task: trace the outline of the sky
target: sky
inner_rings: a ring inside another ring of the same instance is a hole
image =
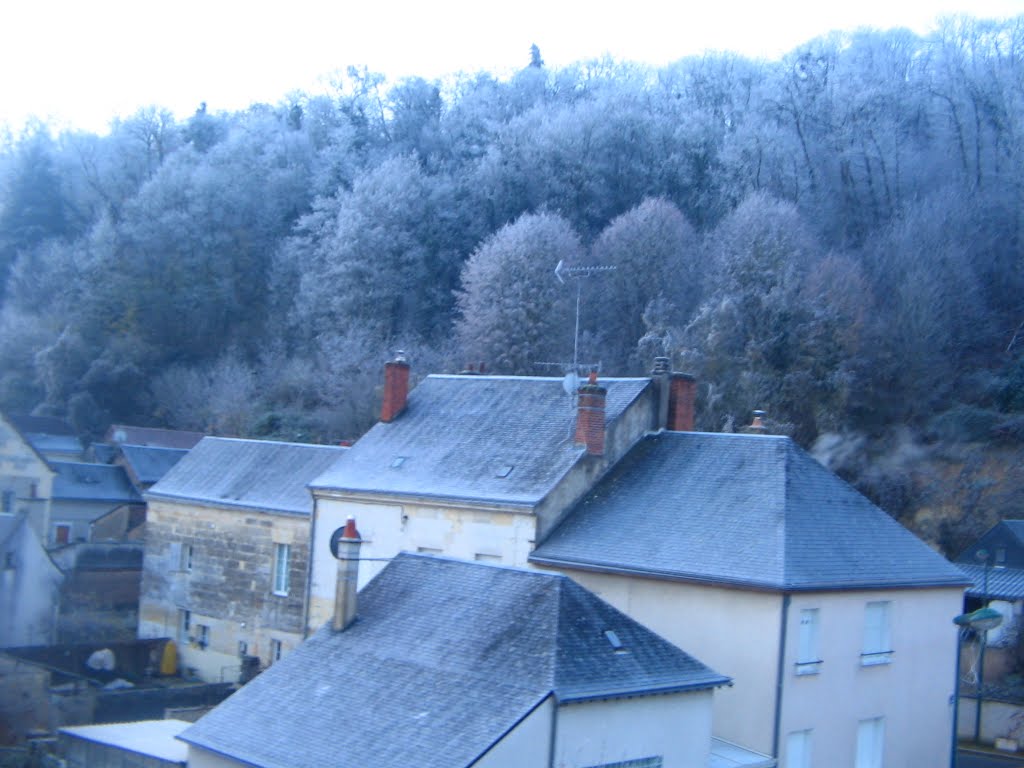
[[[213,111],[242,109],[256,102],[277,103],[291,91],[323,91],[331,73],[359,64],[394,79],[416,75],[431,79],[459,71],[505,74],[527,64],[530,45],[537,44],[547,65],[556,67],[606,54],[657,66],[708,50],[730,50],[753,57],[774,58],[827,31],[904,26],[925,34],[941,16],[965,13],[982,18],[1003,18],[1024,13],[1024,0],[639,0],[518,0],[502,4],[477,0],[380,0],[373,4],[324,0],[177,0],[160,4],[141,0],[13,0],[0,13],[0,122],[16,132],[31,115],[47,120],[52,126],[103,132],[115,116],[126,117],[148,104],[168,107],[179,117],[191,115],[202,101]]]

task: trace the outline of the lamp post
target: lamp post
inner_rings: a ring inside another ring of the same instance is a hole
[[[952,728],[950,767],[957,768],[958,722],[958,715],[960,691],[960,658],[963,639],[969,630],[980,633],[982,643],[987,642],[987,632],[999,626],[1002,621],[1002,615],[997,611],[986,606],[970,613],[957,616],[952,621],[958,626],[955,665],[955,676],[953,697]],[[975,726],[975,741],[978,739],[980,727],[980,714],[982,703],[980,691],[981,681],[979,677],[979,693],[976,703],[977,708]],[[984,671],[980,668],[979,673]]]

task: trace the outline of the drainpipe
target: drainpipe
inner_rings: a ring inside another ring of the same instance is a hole
[[[781,721],[781,711],[785,676],[785,654],[787,635],[788,616],[790,604],[790,595],[786,593],[783,597],[777,668],[777,680],[773,737],[772,756],[778,761],[780,757]]]

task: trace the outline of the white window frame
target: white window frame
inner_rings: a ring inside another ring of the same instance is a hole
[[[180,570],[186,572],[191,572],[193,568],[194,552],[194,547],[190,544],[182,544],[180,552]]]
[[[884,758],[885,724],[883,716],[859,721],[857,733],[856,746],[855,768],[883,768]]]
[[[290,553],[291,545],[283,543],[275,543],[274,567],[272,575],[272,593],[279,596],[287,596],[289,593],[290,583]]]
[[[865,604],[864,625],[864,631],[861,661],[861,666],[869,666],[889,664],[893,654],[891,639],[892,601],[872,601]]]
[[[283,644],[281,640],[274,638],[270,639],[270,665],[281,659],[283,651]]]
[[[806,608],[800,610],[798,629],[797,657],[795,671],[797,675],[810,675],[819,673],[822,661],[820,657],[819,645],[820,623],[820,610],[816,608]]]
[[[812,729],[790,732],[787,737],[785,768],[811,768],[812,762]]]
[[[206,624],[196,624],[195,644],[201,649],[205,649],[208,647],[210,639],[210,626]]]

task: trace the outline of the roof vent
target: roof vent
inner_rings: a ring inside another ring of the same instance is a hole
[[[408,457],[402,456],[398,456],[393,459],[390,465],[391,468],[399,468],[403,465],[407,458]]]
[[[504,465],[498,467],[495,473],[495,476],[501,478],[505,478],[509,476],[512,472],[514,468],[514,465]]]
[[[623,654],[628,653],[628,649],[624,645],[614,630],[607,630],[603,633],[616,654]]]

